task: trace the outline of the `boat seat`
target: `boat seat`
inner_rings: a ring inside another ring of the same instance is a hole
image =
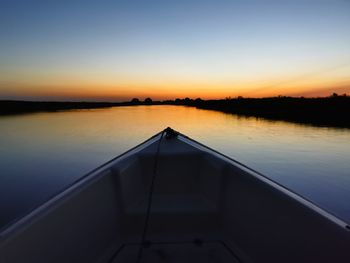
[[[203,213],[215,213],[217,209],[215,203],[211,202],[203,196],[199,194],[154,194],[152,200],[151,213],[165,213],[169,214],[182,213],[190,214]],[[143,199],[134,204],[126,208],[128,213],[145,213],[146,211],[147,200]]]
[[[163,236],[170,233],[193,233],[193,235],[210,231],[216,231],[218,224],[217,207],[203,196],[199,194],[154,194],[150,213],[149,230],[148,234],[153,237],[160,235],[160,239],[166,238]],[[128,207],[125,207],[124,214],[124,229],[130,234],[134,234],[136,235],[142,232],[142,227],[145,219],[147,208],[147,199],[142,199],[138,203]]]

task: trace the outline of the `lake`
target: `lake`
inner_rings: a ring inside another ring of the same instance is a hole
[[[270,121],[251,117],[247,118],[218,112],[179,106],[133,106],[101,109],[68,111],[49,113],[38,113],[0,117],[0,228],[26,213],[46,200],[89,171],[147,139],[168,126],[245,164],[318,204],[320,206],[350,223],[350,129],[344,129],[324,127],[316,127],[279,121]]]

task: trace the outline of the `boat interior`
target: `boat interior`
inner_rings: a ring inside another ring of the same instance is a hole
[[[5,263],[14,262],[87,262],[95,263],[156,262],[350,262],[349,248],[350,232],[344,223],[311,203],[246,167],[182,135],[165,136],[159,134],[151,139],[118,158],[97,169],[36,211],[21,220],[3,233],[0,248],[0,261]]]

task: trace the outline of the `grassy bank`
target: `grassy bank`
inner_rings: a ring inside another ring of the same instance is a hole
[[[284,97],[262,98],[240,98],[216,100],[203,100],[199,99],[193,100],[189,98],[163,101],[153,101],[149,99],[142,101],[135,99],[129,102],[109,103],[111,102],[51,102],[17,101],[0,101],[0,115],[19,114],[24,113],[46,111],[51,112],[64,110],[85,109],[90,109],[123,106],[150,105],[179,105],[195,107],[201,109],[206,109],[247,116],[252,116],[275,120],[281,120],[323,126],[329,126],[350,128],[350,96],[332,96],[323,98],[304,98]]]
[[[26,101],[8,101],[4,100],[0,102],[0,115],[4,115],[19,114],[35,112],[51,112],[67,110],[88,109],[92,109],[112,107],[121,106],[129,106],[136,105],[151,104],[148,102],[121,102],[117,103],[107,102],[48,102]]]
[[[250,98],[242,98],[219,100],[180,100],[177,104],[192,106],[203,109],[213,110],[247,116],[252,116],[275,120],[282,120],[294,122],[324,126],[346,127],[350,128],[350,96],[331,96],[333,97],[319,98],[301,98],[285,97],[263,98],[256,99]]]

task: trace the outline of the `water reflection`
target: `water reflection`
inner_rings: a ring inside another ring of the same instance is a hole
[[[306,126],[280,121],[276,122],[259,119],[242,117],[223,113],[176,106],[138,106],[51,113],[40,113],[18,116],[0,117],[0,226],[41,203],[50,196],[90,170],[139,143],[168,126],[177,130],[250,166],[303,195],[350,222],[350,207],[347,201],[350,197],[350,130]]]

